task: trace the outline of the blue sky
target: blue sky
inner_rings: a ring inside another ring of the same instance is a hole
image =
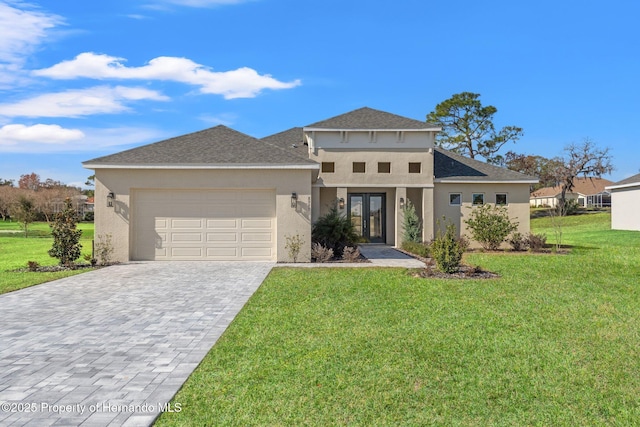
[[[423,0],[384,1],[218,0],[62,0],[18,1],[0,0],[0,178],[13,179],[30,172],[80,186],[92,172],[81,167],[81,161],[221,124],[260,138],[296,126],[301,126],[366,106],[421,120],[441,101],[463,91],[480,93],[483,104],[497,106],[496,126],[516,125],[525,129],[523,138],[505,149],[550,157],[561,155],[563,146],[589,138],[602,147],[610,147],[616,171],[607,178],[616,181],[639,172],[640,110],[640,25],[636,24],[640,6],[634,1],[540,0],[535,2],[485,1],[430,2]]]

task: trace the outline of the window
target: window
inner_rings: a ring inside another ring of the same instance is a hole
[[[507,205],[507,194],[505,193],[496,193],[496,197],[495,204],[498,205]]]
[[[410,162],[409,165],[408,172],[411,173],[421,173],[421,163],[419,162]]]
[[[474,193],[472,196],[472,204],[475,205],[483,205],[484,203],[484,194],[482,193]]]
[[[461,193],[450,193],[449,196],[449,204],[452,206],[460,206],[461,204]]]
[[[378,173],[390,173],[391,171],[391,163],[389,162],[378,162]]]
[[[352,168],[353,173],[365,173],[365,162],[353,162],[353,170]]]
[[[321,169],[322,172],[325,173],[334,173],[335,171],[335,163],[333,162],[322,162]]]

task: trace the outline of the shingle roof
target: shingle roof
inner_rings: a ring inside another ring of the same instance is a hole
[[[605,187],[614,184],[610,181],[602,178],[590,177],[584,178],[576,178],[574,182],[574,187],[571,192],[572,193],[587,195],[594,195],[605,191]],[[553,187],[548,187],[542,188],[531,193],[531,197],[535,198],[538,197],[552,197],[561,193],[562,187],[560,186],[555,186]]]
[[[441,128],[436,125],[373,109],[366,107],[359,109],[305,126],[305,128],[328,129],[368,129],[372,130],[391,129],[439,130]]]
[[[279,147],[304,159],[308,159],[309,157],[308,146],[304,142],[303,128],[299,127],[295,127],[285,131],[262,138],[261,140]]]
[[[311,165],[315,164],[279,147],[221,125],[212,128],[150,144],[83,162],[84,165],[194,165],[209,165],[226,164],[249,165]]]
[[[626,185],[633,184],[640,184],[640,173],[638,174],[637,174],[622,180],[609,185],[616,186]]]
[[[452,181],[499,181],[510,182],[514,181],[529,182],[538,182],[537,178],[519,173],[511,170],[493,165],[473,159],[468,158],[440,148],[435,148],[434,153],[434,173],[436,180],[443,182]]]

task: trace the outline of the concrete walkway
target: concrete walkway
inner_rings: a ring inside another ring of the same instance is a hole
[[[191,262],[151,262],[118,265],[6,294],[0,296],[0,426],[46,426],[53,425],[76,426],[147,426],[152,422],[174,395],[271,270],[273,263]]]
[[[279,263],[276,267],[318,268],[327,267],[354,267],[358,268],[377,267],[391,267],[414,268],[425,268],[425,263],[409,256],[397,250],[390,246],[374,244],[359,245],[360,253],[367,258],[369,262],[355,263],[340,263],[336,262],[326,263]]]

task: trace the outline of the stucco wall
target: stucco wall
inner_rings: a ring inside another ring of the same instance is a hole
[[[611,190],[611,228],[617,230],[640,230],[640,184],[637,187],[633,187]]]
[[[455,225],[460,234],[470,237],[470,233],[465,222],[473,208],[471,196],[475,193],[484,193],[485,199],[485,204],[495,205],[495,193],[506,193],[508,203],[506,207],[511,218],[519,223],[518,229],[519,233],[529,233],[530,227],[529,184],[482,184],[436,183],[434,199],[435,216],[434,221],[440,219],[444,216]],[[462,204],[458,206],[450,206],[448,196],[452,193],[462,193]],[[471,242],[473,247],[479,246],[475,242]]]
[[[299,261],[308,261],[310,257],[311,227],[311,170],[257,170],[253,169],[231,170],[166,170],[96,169],[95,226],[96,240],[100,234],[111,234],[114,247],[114,260],[124,262],[130,260],[131,242],[130,226],[131,222],[131,205],[130,197],[132,189],[234,189],[276,189],[276,215],[277,261],[288,261],[285,236],[299,234],[303,239],[305,244],[299,256]],[[115,192],[114,208],[105,206],[108,192]],[[291,207],[291,192],[297,193],[298,201],[296,210]]]

